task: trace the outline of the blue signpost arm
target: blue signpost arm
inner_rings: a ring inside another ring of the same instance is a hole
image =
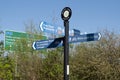
[[[59,38],[57,38],[46,48],[55,48],[59,46],[63,40],[63,37]]]
[[[64,37],[60,37],[60,38],[51,39],[47,40],[41,40],[33,42],[33,49],[35,50],[39,50],[49,48],[54,48],[63,46]],[[100,40],[101,36],[101,34],[99,33],[88,33],[90,34],[85,34],[73,36],[69,36],[69,42],[68,40],[69,44],[72,43],[85,42],[92,41],[96,41]]]

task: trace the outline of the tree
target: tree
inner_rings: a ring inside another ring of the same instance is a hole
[[[1,39],[0,44],[0,57],[1,55],[2,54],[4,53],[4,43]],[[1,35],[5,34],[4,33],[1,29],[0,34]]]
[[[43,61],[43,66],[41,78],[44,80],[63,80],[63,49],[62,48],[58,48],[50,51],[48,51],[48,55],[46,57]]]
[[[118,44],[120,40],[120,37],[119,37],[112,32],[105,31],[103,35],[102,33],[102,39],[100,41],[92,43],[93,42],[89,43],[84,43],[77,46],[76,46],[75,50],[76,52],[75,56],[73,56],[71,60],[72,60],[71,63],[72,67],[71,65],[71,79],[76,80],[114,80],[112,79],[117,80],[119,80],[120,78],[120,71],[119,66],[120,68],[120,62],[118,61],[120,57],[120,47],[119,49],[120,44]]]
[[[12,58],[8,56],[4,56],[4,54],[8,53],[4,51],[4,42],[2,41],[0,41],[0,79],[12,80],[13,78],[14,67],[14,63],[13,59],[10,59]],[[4,34],[4,32],[2,31],[0,31],[0,34]]]

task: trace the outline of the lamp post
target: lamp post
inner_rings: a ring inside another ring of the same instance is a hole
[[[61,15],[62,20],[63,18],[65,30],[65,34],[63,42],[64,50],[64,80],[69,80],[69,20],[72,14],[72,12],[70,8],[68,7],[66,7],[62,10]]]

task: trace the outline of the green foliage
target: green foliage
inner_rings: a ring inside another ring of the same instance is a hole
[[[2,41],[0,41],[0,80],[12,80],[13,76],[14,68],[13,70],[14,64],[14,60],[10,57],[6,56],[5,58],[4,55],[5,54],[4,47],[4,42]],[[4,32],[2,31],[0,33],[1,34]]]
[[[14,68],[14,63],[13,59],[12,59],[9,57],[1,57],[0,60],[0,79],[11,80],[12,80],[13,76],[14,69],[13,66]]]
[[[62,80],[63,78],[63,61],[62,54],[60,49],[54,49],[56,50],[48,51],[48,55],[46,57],[43,61],[43,65],[42,74],[43,72],[42,79],[45,80],[50,80],[48,79],[57,80]]]
[[[118,44],[120,40],[120,37],[119,37],[112,32],[112,33],[105,31],[102,37],[102,38],[99,42],[93,43],[87,43],[81,44],[77,46],[76,45],[75,51],[77,51],[73,54],[75,54],[71,59],[71,63],[70,61],[71,67],[71,76],[70,76],[72,80],[119,80],[120,78],[120,59],[119,61],[120,57],[120,49],[119,47],[120,45]]]
[[[0,55],[1,57],[4,52],[4,42],[2,41],[0,41]]]
[[[31,48],[32,44],[29,44],[33,42],[34,41],[27,42],[27,40],[23,39],[16,41],[15,51],[14,52],[8,51],[8,56],[6,57],[2,56],[4,52],[3,42],[1,43],[0,44],[0,50],[2,51],[0,54],[1,54],[0,59],[0,80],[45,80],[63,80],[63,55],[64,57],[63,49],[62,47],[54,49],[48,49],[40,51],[36,51]],[[104,31],[102,35],[102,39],[100,41],[94,42],[85,43],[81,43],[77,45],[70,45],[70,54],[69,58],[70,68],[70,80],[120,80],[120,39],[119,35],[115,34],[114,32]],[[29,33],[42,35],[35,29],[32,28],[34,28],[34,24],[32,23],[29,25],[25,25],[27,26],[27,30],[25,30]]]

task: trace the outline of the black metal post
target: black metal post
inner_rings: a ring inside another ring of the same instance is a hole
[[[64,21],[65,33],[64,42],[63,40],[64,48],[64,80],[69,80],[69,21],[67,20],[68,21]]]
[[[65,34],[63,42],[64,48],[64,80],[69,80],[69,20],[72,14],[72,10],[68,7],[66,7],[62,10],[61,15],[62,20],[63,18],[65,30]]]

